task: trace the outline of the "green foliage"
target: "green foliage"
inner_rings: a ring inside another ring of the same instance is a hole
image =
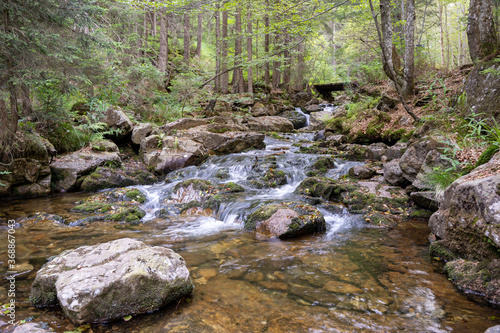
[[[76,127],[72,123],[64,122],[54,124],[52,128],[48,129],[46,133],[47,138],[52,144],[56,150],[60,153],[75,151],[82,148],[90,142],[90,138],[88,134]]]
[[[457,179],[462,175],[457,170],[455,166],[454,167],[445,169],[440,167],[434,168],[433,171],[425,175],[425,182],[429,189],[436,192],[436,198],[440,202],[443,198],[444,190],[450,185]]]
[[[485,70],[481,71],[481,74],[485,74],[500,75],[500,65],[499,65],[496,69],[494,65],[493,66]],[[493,65],[494,63],[498,63],[500,64],[500,56],[497,56],[493,61]]]

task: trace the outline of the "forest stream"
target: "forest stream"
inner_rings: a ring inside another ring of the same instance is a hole
[[[337,210],[333,212],[323,205],[316,206],[326,218],[327,232],[288,240],[264,239],[254,232],[244,230],[242,220],[262,204],[304,200],[293,191],[306,176],[304,169],[322,155],[301,154],[292,144],[300,140],[312,140],[312,134],[286,134],[283,140],[266,137],[266,150],[254,150],[223,156],[213,156],[198,167],[191,166],[168,174],[167,181],[154,185],[136,186],[148,196],[141,208],[147,212],[141,223],[133,225],[97,222],[82,226],[70,223],[67,228],[21,227],[16,229],[17,262],[28,267],[28,271],[17,276],[17,320],[32,320],[47,323],[58,332],[77,329],[59,309],[35,309],[29,305],[30,288],[36,273],[50,256],[84,245],[92,245],[126,237],[142,241],[149,245],[168,247],[184,257],[195,286],[192,296],[153,313],[136,316],[127,321],[123,320],[90,326],[93,332],[400,332],[482,332],[498,323],[500,311],[475,303],[459,292],[441,271],[442,263],[431,259],[428,253],[428,236],[430,231],[425,220],[408,220],[391,229],[369,228],[361,217]],[[172,211],[168,217],[157,217],[173,187],[181,181],[192,178],[209,180],[215,183],[233,182],[245,187],[245,192],[236,193],[231,201],[223,203],[214,217],[207,212],[199,211],[194,214],[177,214]],[[18,218],[37,212],[45,212],[62,216],[67,222],[76,221],[84,215],[70,211],[76,202],[90,196],[83,193],[67,193],[44,198],[0,203],[0,210],[10,218]],[[286,174],[286,184],[272,188],[259,189],[252,185],[253,167],[272,155],[278,168]],[[335,168],[329,170],[326,177],[342,177],[356,162],[336,160]],[[7,246],[0,248],[1,275],[6,274]],[[0,281],[0,304],[7,303],[7,280]],[[7,228],[2,226],[0,232],[2,239],[7,239]]]

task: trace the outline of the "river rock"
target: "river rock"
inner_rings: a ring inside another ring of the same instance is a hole
[[[121,164],[121,160],[117,152],[76,152],[68,154],[61,155],[58,160],[52,163],[50,167],[53,177],[53,181],[55,186],[55,190],[65,192],[74,190],[78,190],[82,181],[81,177],[88,174],[100,166],[107,164]]]
[[[428,137],[425,137],[411,144],[403,155],[400,160],[400,167],[403,173],[403,175],[407,180],[411,182],[415,181],[416,177],[419,172],[422,165],[424,163],[428,153],[432,150],[437,150],[443,148],[445,144],[439,142],[432,138]]]
[[[136,124],[132,132],[131,140],[133,144],[140,145],[141,141],[151,134],[153,130],[153,126],[149,123],[139,123],[141,124]]]
[[[376,104],[376,109],[382,111],[387,112],[395,108],[400,101],[397,99],[390,97],[386,95],[382,95],[377,105]]]
[[[167,135],[171,135],[176,134],[177,131],[184,130],[208,124],[209,123],[207,119],[182,118],[173,122],[164,125],[160,127],[153,131],[154,134],[158,134],[162,133]]]
[[[238,153],[249,148],[261,149],[265,147],[264,141],[265,135],[261,133],[251,132],[230,132],[221,134],[203,131],[195,131],[185,134],[191,139],[201,144],[206,148],[218,154]]]
[[[431,230],[437,238],[442,240],[444,245],[453,251],[467,259],[482,260],[499,257],[500,243],[500,175],[500,153],[497,153],[489,162],[475,169],[471,173],[456,180],[445,190],[443,199],[438,211],[431,216],[429,223]]]
[[[98,167],[94,172],[89,175],[84,177],[80,187],[82,191],[93,192],[110,188],[123,187],[135,185],[141,185],[152,184],[157,181],[157,177],[149,171],[143,170],[124,170],[105,167]]]
[[[429,187],[427,177],[427,175],[431,173],[436,169],[443,171],[452,166],[449,160],[445,159],[443,155],[437,150],[433,149],[433,150],[429,151],[416,177],[415,181],[411,184],[416,188],[420,190],[428,189]]]
[[[400,159],[408,148],[408,143],[399,142],[388,148],[387,149],[384,155],[386,159],[386,161],[391,161],[396,159]]]
[[[11,332],[14,333],[47,333],[54,332],[54,331],[44,328],[44,326],[48,328],[48,324],[28,322],[30,323],[25,323],[18,326]]]
[[[50,185],[51,181],[51,174],[47,159],[45,158],[40,159],[26,158],[19,158],[13,160],[10,164],[0,167],[0,171],[4,171],[8,173],[0,175],[0,195],[9,195],[12,197],[34,197],[45,196],[50,194],[51,189]]]
[[[119,152],[119,148],[118,147],[113,141],[109,140],[100,140],[102,141],[95,142],[91,144],[91,147],[93,151],[100,152]]]
[[[281,117],[273,116],[263,116],[261,117],[246,118],[242,120],[242,124],[246,126],[249,130],[253,131],[276,132],[288,132],[293,131],[294,127],[293,123],[289,120]]]
[[[368,146],[365,155],[366,158],[373,161],[380,161],[382,157],[386,152],[388,147],[386,144],[379,142],[381,143],[375,143]]]
[[[350,169],[349,169],[348,173],[350,177],[358,179],[367,179],[371,178],[375,175],[376,171],[372,168],[365,166],[355,166]]]
[[[258,101],[251,109],[251,113],[253,117],[269,116],[273,116],[276,115],[276,110],[273,105],[267,105],[267,106],[259,102]]]
[[[491,327],[487,329],[484,333],[500,333],[500,325],[496,325],[496,326]]]
[[[321,108],[319,104],[311,104],[313,105],[309,105],[305,108],[305,112],[308,113],[317,112],[321,110]]]
[[[122,109],[115,106],[107,108],[105,122],[111,130],[115,130],[113,134],[109,135],[112,139],[116,140],[120,140],[122,139],[132,132],[134,126],[132,122]]]
[[[335,135],[332,135],[328,136],[326,140],[330,145],[331,146],[337,147],[347,142],[347,137],[344,135],[339,134]],[[326,132],[329,133],[331,132]]]
[[[38,307],[60,305],[67,317],[77,325],[89,322],[101,322],[120,318],[127,315],[144,313],[156,310],[169,303],[191,293],[194,287],[183,258],[171,250],[160,246],[152,247],[133,239],[125,238],[106,243],[90,246],[85,246],[65,251],[44,265],[37,274],[32,286],[31,298],[33,305]]]
[[[439,203],[436,198],[436,193],[433,191],[425,191],[421,192],[412,192],[410,195],[410,199],[420,206],[428,210],[435,211],[439,210]]]
[[[402,186],[407,185],[409,184],[408,180],[404,177],[403,173],[400,167],[400,160],[396,159],[397,160],[394,160],[384,164],[383,172],[384,178],[389,184],[396,186]]]
[[[140,153],[146,166],[151,170],[158,174],[163,174],[192,165],[197,165],[204,161],[208,156],[208,151],[202,144],[186,138],[181,138],[170,136],[163,137],[157,136],[149,136],[141,142]]]
[[[280,114],[280,116],[285,118],[291,121],[294,127],[294,129],[299,129],[307,126],[307,116],[302,112],[295,109],[291,109],[293,110],[287,110]]]
[[[315,207],[299,202],[289,202],[291,203],[273,204],[264,206],[258,209],[248,216],[245,222],[245,228],[248,230],[256,230],[259,234],[271,237],[286,238],[296,237],[302,235],[317,232],[322,232],[326,230],[326,223],[324,217]]]

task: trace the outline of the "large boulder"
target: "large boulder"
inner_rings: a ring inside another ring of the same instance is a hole
[[[263,104],[258,102],[252,107],[250,109],[251,114],[255,117],[268,116],[272,116],[276,115],[276,108],[272,105],[267,105],[267,106]]]
[[[291,121],[295,129],[299,129],[308,126],[308,120],[306,114],[305,114],[301,111],[295,109],[291,109],[285,111],[280,114],[280,116],[285,118]]]
[[[167,135],[171,135],[176,134],[177,131],[190,129],[191,128],[206,125],[210,122],[206,119],[183,118],[164,125],[156,129],[153,133],[156,134],[162,133]]]
[[[114,106],[108,108],[106,114],[105,122],[108,126],[114,133],[110,135],[109,134],[110,138],[117,140],[121,140],[131,133],[134,127],[132,122],[122,109],[118,107]]]
[[[146,166],[155,173],[159,174],[163,174],[192,165],[197,165],[204,161],[208,156],[208,151],[202,144],[186,138],[181,138],[170,136],[163,137],[155,135],[146,138],[141,142],[140,153]]]
[[[109,188],[123,187],[137,185],[154,184],[157,180],[157,176],[146,170],[124,170],[105,167],[99,167],[93,172],[84,178],[80,187],[82,191],[93,192]]]
[[[264,116],[260,117],[247,118],[243,119],[242,124],[246,126],[249,130],[253,131],[274,132],[288,132],[294,129],[293,123],[289,120],[281,117],[271,116]]]
[[[421,167],[425,161],[428,153],[432,150],[439,150],[446,146],[445,144],[437,141],[434,139],[429,137],[425,137],[411,144],[403,155],[400,160],[400,167],[402,171],[404,176],[407,180],[411,182],[415,181],[417,175],[420,171]]]
[[[185,136],[201,144],[209,150],[219,154],[237,153],[249,148],[261,149],[265,147],[264,141],[265,135],[261,133],[251,132],[237,132],[215,133],[207,131],[199,131],[195,128],[187,132]]]
[[[480,62],[475,66],[467,77],[465,84],[464,96],[466,96],[466,100],[459,101],[459,106],[465,109],[470,107],[471,111],[467,111],[485,118],[494,117],[498,122],[500,119],[500,88],[500,76],[491,71],[498,71],[500,68],[500,64],[494,60],[484,62]],[[490,69],[490,73],[486,71]]]
[[[322,232],[326,230],[326,223],[324,217],[315,207],[299,202],[289,202],[291,203],[273,204],[264,206],[258,209],[248,216],[245,222],[245,228],[248,230],[256,230],[259,234],[271,237],[286,238],[296,237],[302,235],[317,232]]]
[[[500,156],[498,152],[489,162],[475,169],[471,173],[456,180],[445,190],[443,199],[438,211],[431,216],[429,223],[431,230],[435,235],[446,247],[467,259],[473,259],[480,260],[500,257]]]
[[[396,186],[401,186],[408,185],[409,181],[403,176],[403,173],[400,167],[400,161],[397,159],[384,164],[383,172],[384,178],[389,184]]]
[[[171,250],[160,246],[152,247],[136,240],[126,238],[92,246],[85,246],[65,251],[44,265],[37,274],[32,286],[31,298],[33,305],[38,307],[60,305],[67,317],[77,325],[89,322],[102,322],[120,318],[127,315],[151,312],[192,292],[193,284],[183,258]]]
[[[14,160],[8,165],[0,167],[0,170],[7,173],[0,175],[0,195],[9,195],[12,197],[21,197],[19,198],[45,196],[51,193],[51,174],[50,169],[46,160],[40,160],[29,158],[19,158]]]
[[[116,152],[107,152],[76,152],[60,156],[58,160],[52,163],[50,167],[52,173],[55,190],[63,192],[78,190],[83,180],[82,177],[89,174],[99,166],[106,165],[119,165],[121,161],[119,154]]]
[[[412,184],[414,187],[420,190],[428,189],[429,187],[427,178],[430,173],[434,172],[434,170],[439,169],[440,171],[444,171],[451,166],[451,162],[442,155],[439,151],[435,150],[428,151],[428,153],[417,175],[415,180]]]
[[[400,159],[408,148],[408,143],[399,142],[388,148],[387,149],[384,155],[387,161],[391,161],[396,159]]]
[[[132,132],[131,140],[133,144],[138,145],[140,145],[141,141],[145,138],[153,131],[153,127],[152,124],[148,123],[140,123],[142,124],[137,124],[134,128]]]

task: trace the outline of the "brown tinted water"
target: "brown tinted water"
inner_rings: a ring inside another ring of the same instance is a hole
[[[248,213],[264,203],[285,200],[302,200],[292,192],[306,176],[305,171],[318,157],[298,153],[288,142],[266,139],[268,149],[212,158],[201,166],[188,168],[172,175],[173,183],[139,187],[147,194],[148,200],[143,206],[148,214],[139,225],[96,222],[83,226],[26,225],[16,229],[16,262],[29,271],[16,277],[17,320],[32,320],[46,323],[58,333],[77,329],[64,316],[60,309],[34,309],[29,304],[30,288],[36,273],[50,257],[83,245],[92,245],[126,237],[136,239],[151,245],[169,247],[184,257],[195,285],[192,296],[151,314],[133,316],[131,320],[91,325],[91,332],[356,332],[483,332],[489,327],[500,324],[500,311],[473,302],[459,292],[441,272],[442,263],[431,260],[427,251],[429,230],[426,221],[407,221],[390,230],[368,228],[359,217],[322,211],[327,222],[327,232],[286,241],[260,239],[255,233],[243,231],[241,221]],[[172,216],[164,219],[155,217],[154,212],[162,207],[175,181],[191,178],[201,178],[221,182],[213,176],[225,168],[230,180],[245,186],[245,191],[220,207],[217,218],[198,216]],[[46,198],[0,203],[0,211],[10,218],[20,218],[35,212],[45,212],[60,215],[68,222],[84,217],[69,210],[90,194],[66,194]],[[278,147],[288,144],[286,152],[274,157],[273,167],[285,171],[288,183],[275,189],[258,189],[250,183],[256,172],[251,167],[257,159],[262,161]],[[5,276],[7,269],[7,226],[0,224],[0,276]],[[351,164],[337,160],[336,168],[329,171],[328,177],[338,177],[347,171]],[[6,279],[0,279],[0,305],[8,301]],[[3,324],[9,319],[0,313],[0,331],[12,330]]]
[[[57,309],[35,309],[29,306],[28,298],[31,284],[37,271],[48,258],[67,249],[128,237],[140,240],[152,245],[169,247],[185,258],[196,287],[192,297],[154,313],[135,317],[130,320],[92,326],[93,332],[375,332],[481,332],[499,322],[493,318],[500,317],[499,311],[476,304],[460,294],[441,272],[439,263],[433,262],[427,253],[427,237],[429,230],[425,221],[411,221],[403,223],[393,230],[354,228],[345,233],[314,235],[290,241],[269,241],[257,239],[253,233],[240,230],[225,230],[205,236],[175,235],[166,231],[177,225],[185,225],[190,218],[185,217],[178,220],[155,219],[136,226],[96,223],[86,227],[46,228],[42,227],[20,228],[16,230],[18,263],[31,263],[35,268],[31,272],[17,277],[18,320],[33,318],[47,323],[58,332],[76,329]],[[2,203],[0,207],[9,217],[18,217],[42,210],[58,214],[68,219],[75,218],[69,211],[75,201],[82,199],[83,195],[62,195],[50,198]],[[4,246],[0,252],[2,275],[6,272],[7,254]],[[6,303],[6,284],[4,279],[0,288],[0,303]],[[1,229],[0,239],[6,239],[6,229]],[[341,220],[350,216],[338,216]]]

